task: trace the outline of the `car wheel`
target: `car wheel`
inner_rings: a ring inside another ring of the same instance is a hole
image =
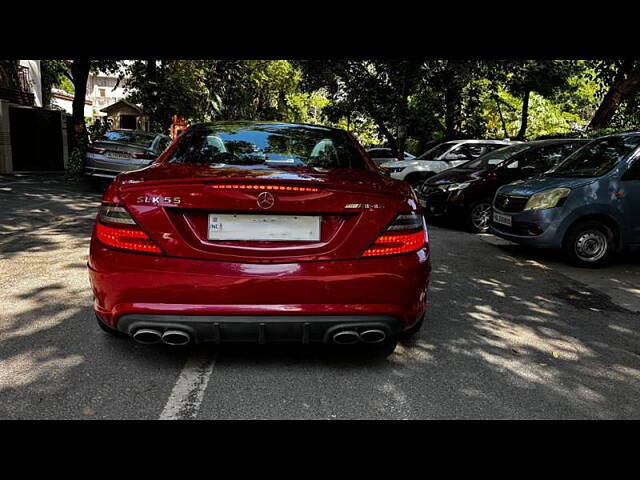
[[[616,247],[615,236],[611,228],[600,222],[591,220],[578,223],[571,228],[566,236],[564,244],[564,249],[571,263],[579,267],[595,268],[605,266],[611,259]]]
[[[474,203],[469,209],[468,208],[466,221],[468,230],[473,233],[483,233],[488,231],[492,213],[492,203],[486,200]]]
[[[100,326],[100,329],[109,334],[115,337],[123,337],[127,336],[126,334],[118,330],[112,328],[103,323],[98,317],[96,314],[96,318],[99,328]]]

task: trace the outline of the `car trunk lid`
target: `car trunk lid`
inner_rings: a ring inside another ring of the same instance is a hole
[[[166,253],[171,256],[253,263],[279,263],[335,259],[357,258],[393,220],[399,210],[410,211],[405,198],[398,190],[398,183],[371,171],[350,169],[323,169],[225,166],[182,164],[155,164],[147,168],[124,175],[119,189],[122,200],[134,217],[154,238]],[[246,239],[233,235],[227,240],[216,234],[212,224],[222,224],[222,229],[235,219],[241,219],[248,228],[265,234],[247,235]],[[287,224],[294,227],[289,231],[297,232],[312,227],[316,221],[320,230],[302,239],[292,235],[287,238],[280,227]],[[279,227],[261,229],[260,222]]]

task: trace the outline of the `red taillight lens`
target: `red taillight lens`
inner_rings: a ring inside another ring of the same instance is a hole
[[[428,241],[428,236],[423,217],[417,214],[400,214],[387,229],[362,255],[366,257],[375,256],[393,255],[413,252],[418,250],[424,246]]]
[[[140,229],[124,207],[112,206],[105,205],[101,207],[96,226],[96,234],[97,240],[107,246],[123,249],[151,253],[162,253],[162,251],[145,232]]]
[[[102,243],[108,246],[124,249],[131,250],[154,253],[161,253],[161,249],[150,239],[146,233],[140,230],[136,230],[130,229],[109,227],[99,222],[96,227],[97,239]]]
[[[93,153],[103,154],[106,150],[102,148],[92,147],[93,146],[88,146],[87,149],[88,152]]]

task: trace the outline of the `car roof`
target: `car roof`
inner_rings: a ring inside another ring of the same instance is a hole
[[[556,144],[564,143],[579,142],[586,143],[593,140],[592,139],[576,138],[556,138],[552,139],[548,139],[528,141],[522,143],[529,145],[536,146],[540,146]]]
[[[605,135],[598,137],[590,139],[591,140],[606,138],[618,137],[632,135],[638,135],[640,134],[640,130],[628,130],[630,131],[618,132],[613,134]]]
[[[463,140],[453,140],[442,143],[445,144],[463,144],[467,143],[471,144],[475,143],[494,144],[503,144],[507,145],[516,143],[515,141],[509,140],[481,139],[465,139]]]

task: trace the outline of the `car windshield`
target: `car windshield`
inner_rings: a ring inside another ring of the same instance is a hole
[[[443,143],[427,151],[421,155],[415,158],[418,160],[434,160],[436,159],[445,153],[455,145],[455,143]]]
[[[473,170],[481,170],[498,165],[517,154],[529,149],[532,145],[522,144],[515,145],[509,146],[495,150],[476,159],[470,161],[456,168],[459,168]]]
[[[640,134],[631,134],[633,135],[615,136],[593,141],[577,151],[556,167],[546,174],[547,176],[568,177],[584,177],[589,178],[602,176],[612,170],[619,162],[640,145]]]
[[[146,147],[150,147],[156,135],[130,131],[132,132],[122,131],[108,131],[99,139],[102,140],[113,141],[123,143],[140,145]]]
[[[349,168],[367,169],[363,156],[345,132],[326,128],[301,125],[260,123],[227,123],[196,126],[187,132],[168,161],[178,163],[202,163],[214,166],[243,165],[261,165],[283,167]]]

